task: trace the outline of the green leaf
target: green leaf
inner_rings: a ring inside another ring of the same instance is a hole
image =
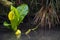
[[[21,4],[21,5],[17,7],[18,13],[22,16],[26,16],[28,12],[29,11],[28,6],[27,4]]]
[[[17,30],[19,19],[19,15],[17,9],[13,6],[11,6],[11,11],[13,11],[15,16],[13,20],[10,20],[11,24],[11,27],[14,31]]]
[[[19,16],[18,11],[14,6],[11,6],[11,11],[14,11],[14,13],[17,17],[19,20]]]
[[[14,20],[11,20],[11,26],[13,27],[11,27],[15,32],[17,30],[18,24],[17,16],[15,16]]]
[[[19,21],[20,24],[22,22],[24,18],[27,14],[29,11],[28,5],[26,4],[21,4],[21,5],[17,7],[18,12],[20,16]]]
[[[9,24],[5,21],[3,24],[5,27],[10,28],[10,24]]]

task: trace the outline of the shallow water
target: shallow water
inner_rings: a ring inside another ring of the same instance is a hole
[[[31,31],[29,34],[29,35],[22,34],[20,39],[18,40],[60,40],[60,31],[54,30],[39,30],[35,31]],[[17,40],[14,34],[13,36],[13,33],[9,32],[0,32],[0,40]]]

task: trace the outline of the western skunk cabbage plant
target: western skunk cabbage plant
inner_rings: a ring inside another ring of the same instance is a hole
[[[24,4],[22,4],[16,8],[13,6],[11,6],[11,9],[9,13],[8,14],[8,18],[11,24],[9,24],[5,21],[3,25],[8,28],[13,30],[14,31],[18,31],[20,29],[17,29],[18,25],[22,22],[24,18],[27,14],[29,10],[28,7],[28,5]],[[17,32],[14,34],[19,34]],[[20,34],[20,31],[19,32]]]

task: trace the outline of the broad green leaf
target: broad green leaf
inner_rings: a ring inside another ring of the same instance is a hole
[[[26,16],[29,10],[28,7],[29,6],[25,4],[21,4],[21,5],[17,7],[18,13],[22,16]]]
[[[13,11],[15,16],[13,20],[9,21],[11,22],[11,27],[13,30],[17,30],[17,28],[19,20],[19,15],[17,9],[15,7],[11,6],[11,11]]]
[[[19,21],[19,23],[21,23],[26,15],[27,15],[28,11],[29,11],[28,6],[27,4],[21,4],[21,5],[17,7],[18,12],[20,16]]]
[[[13,30],[16,31],[18,26],[18,23],[17,16],[15,16],[14,20],[11,20],[11,25]]]
[[[11,11],[15,11],[14,12],[18,19],[19,17],[18,10],[13,6],[11,6]]]

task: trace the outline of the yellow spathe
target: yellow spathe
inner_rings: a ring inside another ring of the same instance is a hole
[[[15,16],[14,11],[10,11],[8,15],[9,20],[13,20]]]
[[[18,29],[15,33],[16,37],[17,36],[21,35],[21,31]]]

